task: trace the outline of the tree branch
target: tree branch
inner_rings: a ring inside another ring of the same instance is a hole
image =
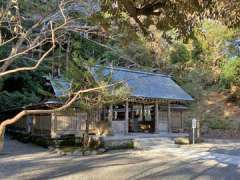
[[[12,38],[7,40],[3,42],[1,42],[0,46],[3,46],[16,39],[18,36],[17,35],[13,37]]]
[[[54,30],[52,28],[53,28],[52,26],[52,22],[50,22],[51,29],[52,31],[52,45],[50,49],[47,49],[49,50],[45,52],[34,66],[30,67],[22,67],[10,70],[5,71],[0,73],[0,77],[2,77],[9,74],[15,73],[21,71],[29,71],[37,69],[39,66],[50,52],[54,49],[56,45],[55,42],[55,37]]]
[[[18,41],[15,46],[16,47],[12,48],[12,50],[9,56],[10,57],[16,54],[18,50],[22,45],[24,43],[25,39],[33,30],[34,29],[40,25],[42,21],[41,19],[40,21],[39,21],[30,28],[27,32],[23,33],[21,33],[21,34]],[[10,61],[3,62],[5,63],[1,66],[0,71],[0,72],[4,72],[10,65],[13,61],[15,59],[11,59]]]
[[[44,42],[50,39],[47,38],[34,45],[30,45],[30,47],[23,51],[15,54],[4,59],[0,60],[0,64],[2,62],[8,61],[12,59],[20,56],[24,54],[25,54],[33,49],[42,45],[43,45]]]
[[[167,1],[165,0],[157,0],[159,1],[154,1],[151,3],[147,4],[141,8],[138,8],[136,9],[137,15],[159,15],[159,12],[156,12],[154,11],[164,7],[165,6]]]
[[[3,134],[6,126],[7,126],[15,123],[22,118],[27,115],[42,114],[48,114],[52,113],[59,112],[66,109],[72,105],[79,97],[82,93],[92,92],[101,90],[102,89],[108,88],[116,85],[122,83],[122,81],[119,82],[114,84],[113,84],[102,86],[94,88],[92,88],[84,90],[79,90],[78,92],[74,93],[74,95],[71,100],[68,100],[68,102],[62,106],[61,107],[49,110],[24,110],[17,114],[17,115],[10,119],[8,119],[4,121],[0,124],[0,138]]]

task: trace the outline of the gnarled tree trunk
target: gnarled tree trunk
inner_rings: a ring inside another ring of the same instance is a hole
[[[111,87],[119,83],[123,83],[122,82],[118,82],[118,83],[102,86],[97,87],[83,90],[80,90],[72,94],[75,95],[68,101],[65,104],[58,108],[49,110],[24,110],[18,113],[17,115],[10,119],[8,119],[0,123],[0,151],[2,150],[1,148],[3,145],[5,128],[9,125],[16,123],[18,121],[25,116],[29,115],[40,114],[48,114],[56,112],[59,112],[64,110],[71,106],[75,101],[79,99],[80,94],[84,93],[93,92],[95,91],[99,92],[99,90]],[[89,127],[87,127],[87,133],[86,138],[88,138],[88,129]],[[88,124],[86,125],[88,126]]]
[[[89,147],[90,142],[89,135],[89,127],[90,117],[91,117],[89,112],[87,112],[86,127],[83,137],[83,146],[85,149]]]
[[[0,134],[0,152],[3,151],[4,144],[4,140],[5,128],[3,129],[3,133]]]

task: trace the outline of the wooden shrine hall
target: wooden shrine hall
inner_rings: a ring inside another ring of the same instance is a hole
[[[184,105],[193,100],[193,98],[182,89],[177,83],[172,80],[170,76],[157,73],[153,73],[141,71],[131,70],[123,68],[107,67],[95,66],[92,71],[96,81],[99,79],[96,72],[100,69],[103,76],[111,76],[113,82],[122,81],[130,91],[129,96],[126,101],[116,104],[112,104],[102,109],[101,119],[108,119],[111,125],[112,133],[115,134],[124,134],[138,132],[150,133],[167,132],[184,132],[184,114],[188,108]]]

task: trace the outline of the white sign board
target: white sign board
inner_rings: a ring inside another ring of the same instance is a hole
[[[194,117],[192,120],[192,127],[194,130],[197,126],[197,121]]]
[[[194,117],[192,120],[192,125],[193,135],[192,133],[193,137],[193,144],[195,144],[195,130],[197,126],[197,121]]]

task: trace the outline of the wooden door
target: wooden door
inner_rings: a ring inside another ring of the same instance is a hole
[[[168,112],[166,111],[159,111],[159,121],[158,126],[159,132],[168,132]]]

